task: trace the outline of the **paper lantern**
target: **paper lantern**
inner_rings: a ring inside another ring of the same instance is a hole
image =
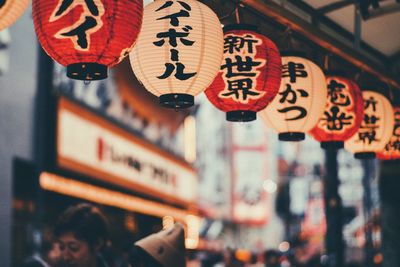
[[[391,160],[400,159],[400,107],[396,107],[395,109],[394,107],[394,126],[392,134],[390,141],[386,144],[384,150],[377,153],[377,158],[383,160]]]
[[[138,36],[141,26],[143,11],[143,0],[106,0],[74,1],[56,0],[52,1],[46,0],[33,0],[33,16],[36,33],[43,48],[55,61],[67,67],[67,76],[74,79],[85,80],[98,80],[107,78],[107,69],[119,63],[130,51]]]
[[[132,68],[136,76],[148,91],[159,97],[161,105],[171,108],[185,108],[193,105],[195,96],[206,89],[216,76],[221,64],[223,52],[223,32],[218,18],[214,12],[205,5],[195,0],[172,1],[164,0],[159,0],[146,5],[144,12],[144,18],[142,31],[134,48],[130,54]]]
[[[261,116],[267,125],[276,130],[279,134],[279,140],[284,141],[300,141],[305,139],[305,133],[309,131],[316,125],[324,110],[327,96],[327,92],[326,79],[321,69],[311,61],[305,58],[300,54],[292,53],[282,53],[282,62],[283,66],[282,73],[282,79],[278,95],[267,108],[260,112]]]
[[[327,82],[328,96],[326,106],[323,114],[316,126],[310,132],[314,139],[321,142],[321,147],[326,148],[330,147],[337,148],[343,148],[344,142],[352,137],[358,130],[364,117],[364,110],[362,94],[360,89],[356,83],[342,76],[335,76],[327,76]]]
[[[356,155],[354,156],[359,159],[374,158],[377,152],[382,151],[390,140],[393,132],[394,124],[394,114],[392,106],[388,99],[386,97],[379,93],[371,91],[363,91],[364,107],[364,118],[358,131],[352,138],[345,142],[345,148]]]
[[[29,2],[29,0],[0,0],[0,31],[12,25],[24,12],[28,6]]]
[[[217,76],[213,82],[205,92],[210,102],[219,109],[227,113],[227,121],[251,121],[256,119],[256,113],[266,107],[278,93],[281,79],[281,59],[278,49],[272,41],[259,33],[256,26],[245,24],[232,24],[224,27],[224,56],[221,68]]]

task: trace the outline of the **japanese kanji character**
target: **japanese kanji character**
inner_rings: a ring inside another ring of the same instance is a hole
[[[233,97],[240,102],[242,102],[247,103],[249,98],[253,99],[257,99],[261,97],[264,93],[265,92],[259,92],[255,90],[251,90],[253,87],[253,80],[250,78],[243,78],[245,79],[232,80],[234,81],[228,80],[227,83],[228,81],[228,86],[227,90],[226,90],[221,93],[221,97]]]
[[[165,39],[168,39],[169,44],[174,47],[177,47],[178,43],[177,42],[178,37],[180,41],[180,42],[185,45],[187,46],[191,46],[196,42],[183,38],[188,36],[191,29],[193,28],[190,26],[184,26],[186,27],[182,28],[183,32],[178,32],[174,29],[172,28],[165,32],[164,32],[159,33],[155,36],[161,40],[153,42],[154,45],[159,46],[163,46],[165,43]]]
[[[364,144],[368,142],[368,144],[373,144],[371,143],[375,141],[379,141],[376,137],[376,132],[373,128],[372,130],[363,132],[359,132],[358,134],[359,138],[359,141],[362,141]]]
[[[251,71],[253,71],[253,67],[259,66],[262,62],[255,61],[254,62],[252,57],[248,56],[245,57],[245,61],[243,60],[241,56],[237,55],[236,57],[235,55],[235,62],[233,62],[231,58],[226,58],[225,60],[225,64],[221,66],[221,70],[227,69],[226,78],[229,78],[237,76],[255,77],[256,73]],[[234,72],[234,67],[236,67],[236,72]]]
[[[280,103],[288,102],[291,104],[295,104],[297,101],[297,94],[295,90],[293,90],[290,84],[286,84],[286,90],[282,92],[279,93],[279,95],[281,95]],[[307,97],[309,96],[308,92],[303,89],[296,89],[300,94],[301,97]]]
[[[283,66],[282,77],[290,77],[290,82],[292,83],[296,82],[296,78],[299,77],[308,77],[308,73],[305,71],[305,67],[304,65],[300,63],[288,62],[288,64],[284,64]]]
[[[185,67],[186,66],[179,62],[175,63],[175,65],[171,63],[165,63],[165,64],[166,69],[163,75],[156,77],[160,79],[165,79],[171,76],[174,71],[176,71],[175,73],[175,77],[180,80],[186,80],[190,78],[191,78],[197,74],[197,72],[189,73],[184,73]]]
[[[328,87],[328,95],[330,99],[332,104],[340,106],[348,106],[351,104],[351,100],[349,96],[345,92],[344,87],[345,89],[345,85],[341,83],[339,83],[335,80],[332,79],[329,84]]]
[[[365,144],[368,140],[368,144],[370,144],[375,141],[379,141],[376,137],[376,129],[380,126],[376,124],[380,119],[380,118],[374,115],[370,115],[366,114],[365,113],[363,123],[360,127],[360,130],[358,134],[359,136],[359,141],[361,141]]]
[[[94,33],[100,29],[103,25],[101,17],[105,14],[104,7],[100,1],[88,0],[81,1],[75,0],[60,0],[56,8],[51,16],[49,21],[53,22],[59,19],[65,15],[77,6],[81,5],[83,9],[79,20],[68,26],[62,29],[55,34],[55,37],[59,39],[70,38],[74,45],[76,50],[88,50],[90,45],[90,35]]]
[[[306,117],[307,113],[306,109],[300,106],[289,106],[291,107],[286,107],[278,110],[279,113],[286,113],[294,111],[300,112],[299,113],[297,116],[289,118],[287,117],[284,119],[287,121],[299,120],[305,117]]]
[[[333,131],[339,131],[343,130],[345,125],[351,125],[351,121],[354,117],[350,115],[348,117],[344,112],[340,112],[340,111],[339,107],[335,106],[330,107],[330,111],[331,112],[327,111],[324,112],[324,116],[321,120],[325,122],[326,123],[322,124],[326,126],[328,130]]]
[[[184,17],[190,17],[190,13],[187,11],[191,11],[191,7],[187,3],[180,1],[176,1],[185,9],[181,9],[179,12],[167,15],[163,17],[157,19],[157,20],[170,19],[170,24],[174,26],[179,26],[179,18]],[[157,12],[173,5],[173,1],[167,1],[164,5],[157,9],[156,12]]]
[[[253,49],[254,45],[260,42],[256,38],[255,40],[253,36],[249,35],[247,35],[244,37],[232,35],[228,35],[228,36],[224,38],[224,53],[229,52],[227,53],[232,54],[236,51],[237,53],[243,49],[247,49],[247,52],[252,54],[254,50]]]
[[[395,141],[391,142],[391,145],[393,149],[400,152],[400,140],[398,137]]]
[[[377,101],[373,96],[370,96],[370,98],[366,100],[365,101],[364,109],[367,110],[372,104],[372,108],[374,112],[376,111],[376,107]]]
[[[72,37],[76,36],[77,40],[77,44],[83,49],[87,49],[88,47],[88,43],[87,36],[86,32],[91,29],[97,26],[97,21],[92,17],[85,17],[85,21],[77,27],[70,30],[69,32],[61,33],[62,36],[68,37]]]
[[[367,126],[370,125],[376,125],[376,124],[380,119],[380,118],[374,115],[370,115],[366,114],[364,116],[364,122],[366,126],[363,127],[369,127]],[[362,127],[364,126],[362,126],[360,126]]]

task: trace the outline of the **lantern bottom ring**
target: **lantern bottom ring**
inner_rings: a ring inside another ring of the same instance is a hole
[[[227,121],[236,122],[248,122],[256,120],[256,112],[247,110],[237,110],[233,111],[228,111],[226,114],[226,119]]]
[[[107,70],[107,66],[101,64],[95,63],[86,63],[82,62],[84,63],[78,63],[72,64],[67,66],[67,77],[78,80],[88,80],[86,81],[99,80],[105,79],[108,77]]]
[[[159,102],[161,106],[168,108],[179,109],[184,108],[188,108],[194,105],[194,97],[193,95],[185,94],[174,93],[170,94],[165,94],[160,96],[159,98]]]
[[[356,159],[372,159],[376,158],[376,153],[374,152],[358,152],[360,153],[355,153],[354,156]]]
[[[294,141],[296,142],[301,141],[305,139],[305,133],[297,132],[286,132],[284,133],[280,133],[279,136],[278,135],[280,141]]]
[[[344,142],[340,141],[329,141],[325,142],[321,142],[321,148],[326,149],[340,149],[344,148]]]

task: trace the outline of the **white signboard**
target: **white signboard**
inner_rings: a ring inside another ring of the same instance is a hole
[[[65,100],[61,100],[61,107],[58,114],[58,159],[60,165],[106,181],[131,188],[156,197],[167,197],[188,202],[196,201],[197,176],[195,171],[190,165],[152,145],[118,128],[105,120],[94,115],[85,110],[75,111],[76,105],[70,103]]]
[[[263,188],[263,183],[270,175],[267,140],[267,135],[264,129],[261,120],[243,125],[239,124],[233,124],[232,129],[232,164],[233,186],[233,200],[232,217],[235,222],[257,225],[264,225],[268,221],[271,210],[271,203],[268,194]]]

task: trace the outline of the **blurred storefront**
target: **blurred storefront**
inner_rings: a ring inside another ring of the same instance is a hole
[[[198,246],[199,222],[197,207],[197,196],[198,178],[196,169],[185,159],[195,144],[185,138],[185,132],[194,130],[184,122],[190,114],[186,112],[178,113],[174,118],[155,104],[148,103],[152,96],[148,93],[136,94],[139,90],[135,86],[141,87],[139,83],[125,82],[132,73],[127,73],[124,65],[114,70],[112,80],[88,83],[68,80],[62,67],[49,64],[47,70],[54,73],[42,78],[42,83],[48,83],[51,88],[40,88],[42,110],[38,114],[40,122],[35,126],[39,128],[37,160],[31,161],[16,161],[14,168],[14,202],[16,206],[14,217],[14,264],[18,263],[34,249],[49,241],[48,233],[60,213],[67,207],[78,202],[87,201],[101,205],[110,218],[115,244],[127,244],[165,227],[176,221],[184,223],[187,229],[187,248],[194,248]],[[51,60],[41,52],[41,56],[44,61]],[[154,116],[154,114],[164,114],[164,116]],[[27,244],[26,238],[31,239]]]

